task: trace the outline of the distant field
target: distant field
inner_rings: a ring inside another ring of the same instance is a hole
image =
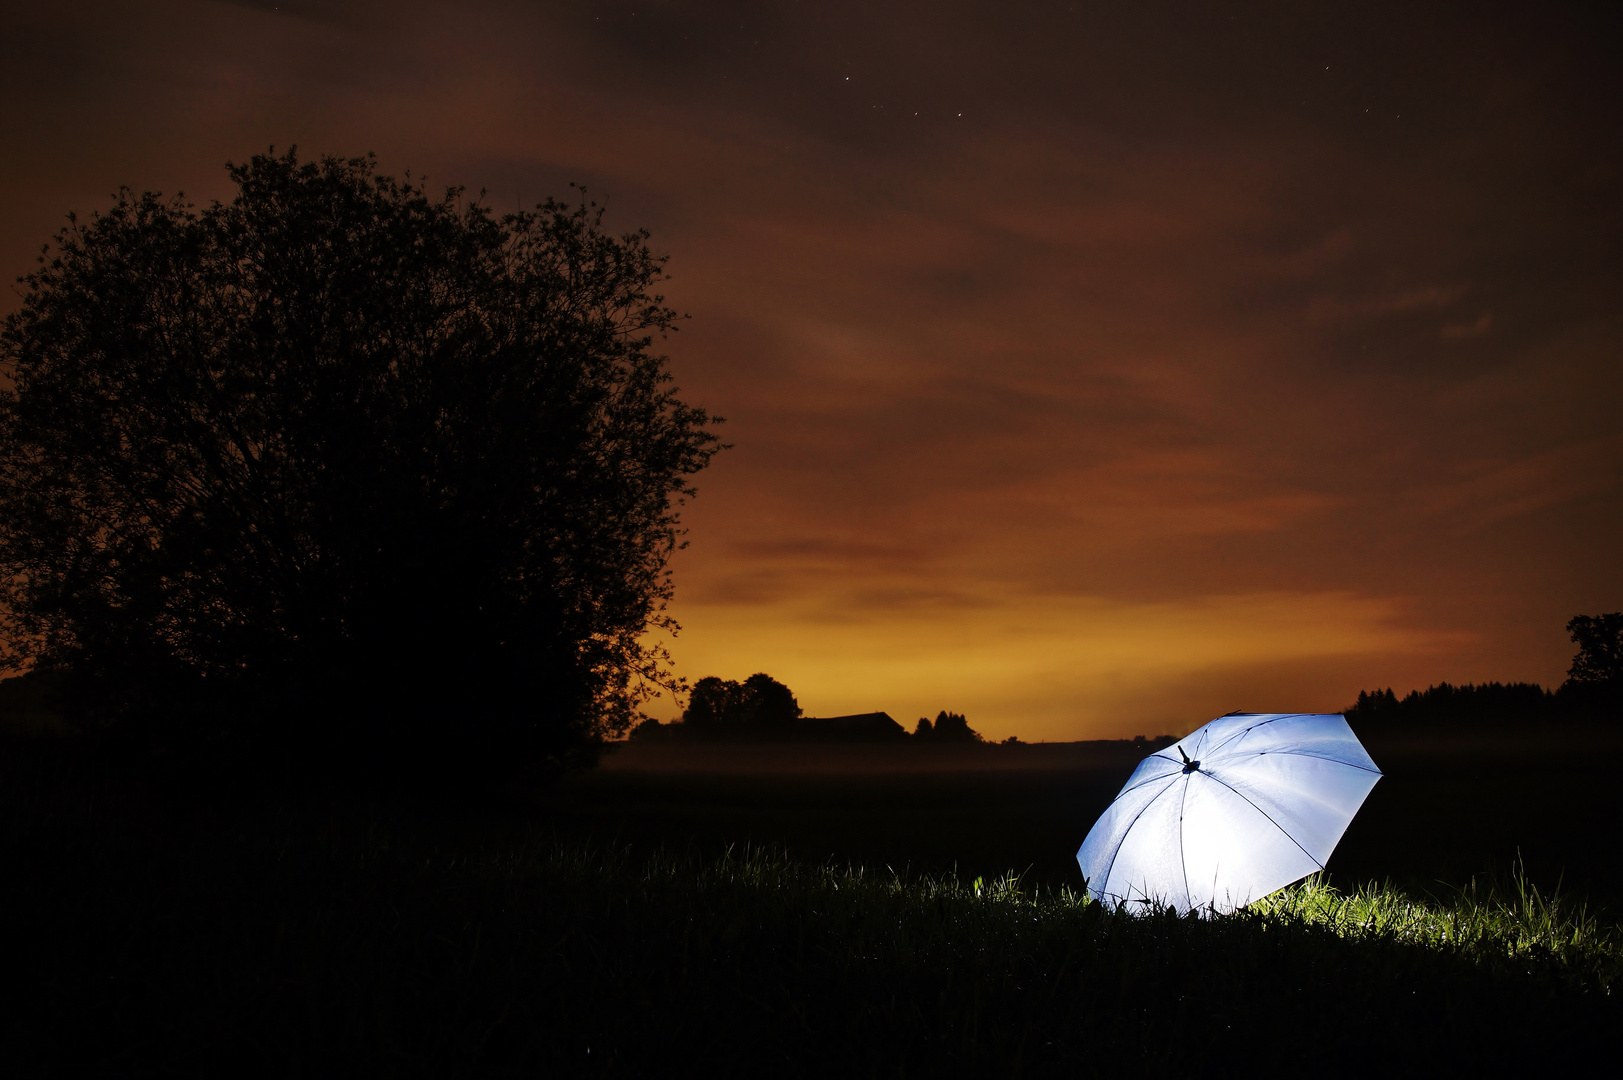
[[[640,844],[713,851],[729,844],[778,844],[802,858],[988,876],[1030,868],[1031,879],[1050,886],[1081,886],[1074,851],[1145,752],[1127,742],[1078,742],[1007,747],[817,746],[625,746],[593,772],[570,777],[549,797],[548,810],[570,826]],[[1542,740],[1483,740],[1469,746],[1432,741],[1373,740],[1369,748],[1385,774],[1346,834],[1328,868],[1337,883],[1391,880],[1415,889],[1467,882],[1475,874],[1507,871],[1520,858],[1532,880],[1623,909],[1623,865],[1612,849],[1622,782],[1594,764],[1623,749],[1623,738],[1600,743],[1588,736],[1570,745]]]

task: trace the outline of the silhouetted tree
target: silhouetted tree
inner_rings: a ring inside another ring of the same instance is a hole
[[[407,744],[511,758],[566,757],[628,728],[650,691],[673,682],[663,651],[644,642],[649,627],[669,627],[667,561],[679,538],[678,507],[717,448],[706,413],[679,400],[653,344],[678,318],[650,289],[664,274],[643,233],[607,235],[595,204],[545,206],[497,219],[485,206],[378,175],[371,158],[300,163],[292,152],[228,167],[238,194],[199,213],[181,199],[121,192],[109,211],[63,229],[0,334],[0,364],[15,385],[0,395],[0,597],[8,606],[14,665],[70,672],[84,703],[111,717],[189,714],[214,720],[252,708],[318,724],[324,743],[357,738],[372,750]]]
[[[742,691],[742,684],[714,676],[708,676],[698,680],[691,689],[688,705],[683,714],[683,723],[689,732],[698,735],[716,734],[734,725],[738,717],[738,706]]]
[[[945,743],[975,743],[983,741],[981,736],[970,727],[964,715],[945,711],[941,711],[932,723],[922,718],[914,733],[916,737],[928,742]]]
[[[1392,689],[1388,688],[1371,691],[1360,691],[1354,704],[1343,710],[1344,715],[1355,731],[1366,731],[1373,727],[1397,728],[1405,718],[1401,701]],[[1411,726],[1414,718],[1410,717]]]
[[[1560,689],[1560,696],[1568,711],[1576,718],[1590,722],[1601,720],[1616,721],[1623,706],[1623,613],[1611,613],[1595,616],[1576,616],[1567,623],[1567,629],[1578,650],[1569,669],[1567,680]]]
[[[764,673],[757,673],[750,676],[742,685],[739,703],[742,723],[761,730],[784,731],[802,716],[802,710],[793,694],[787,686]]]
[[[693,736],[737,738],[766,737],[785,733],[803,713],[790,689],[765,673],[756,673],[742,683],[708,675],[694,684],[683,718],[683,726]]]
[[[1569,621],[1567,629],[1574,643],[1580,647],[1567,673],[1570,681],[1582,684],[1623,684],[1623,613],[1611,613],[1597,616],[1576,616]]]

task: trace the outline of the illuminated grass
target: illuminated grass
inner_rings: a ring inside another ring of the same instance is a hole
[[[660,854],[636,871],[643,882],[685,883],[699,892],[744,888],[758,891],[763,899],[778,895],[823,893],[846,904],[954,911],[958,928],[968,935],[988,933],[994,923],[1014,928],[1027,923],[1066,924],[1112,922],[1116,933],[1152,934],[1170,923],[1193,921],[1225,922],[1263,934],[1271,927],[1327,931],[1343,941],[1416,947],[1501,969],[1530,961],[1571,984],[1609,997],[1623,968],[1623,932],[1593,915],[1586,903],[1563,900],[1558,889],[1547,896],[1516,865],[1502,880],[1486,876],[1461,889],[1444,889],[1443,895],[1417,899],[1388,884],[1365,883],[1345,893],[1317,874],[1228,916],[1196,921],[1162,909],[1134,915],[1097,904],[1081,889],[1027,890],[1020,874],[1011,872],[992,880],[964,881],[955,876],[903,875],[888,867],[876,872],[861,867],[799,864],[777,851],[742,851],[701,866]],[[600,872],[623,873],[630,869],[630,853],[601,851],[592,856]],[[554,849],[554,857],[573,858],[563,849]]]
[[[1366,884],[1344,894],[1316,876],[1254,904],[1239,917],[1292,920],[1308,926],[1324,927],[1344,939],[1399,942],[1471,957],[1485,963],[1524,960],[1562,965],[1573,979],[1610,994],[1623,964],[1623,940],[1616,926],[1601,923],[1584,903],[1563,901],[1558,889],[1547,896],[1517,866],[1503,882],[1487,878],[1428,900],[1417,900],[1387,885]]]

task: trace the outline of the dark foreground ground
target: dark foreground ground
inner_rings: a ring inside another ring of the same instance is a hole
[[[1123,918],[1063,895],[1079,883],[1072,853],[1139,757],[1131,746],[1098,744],[920,753],[909,748],[631,748],[533,800],[507,800],[500,812],[296,796],[221,802],[85,770],[79,762],[26,748],[0,746],[0,1074],[20,1076],[534,1076],[903,1076],[1249,1075],[1303,1068],[1332,1075],[1578,1069],[1607,1056],[1621,1020],[1615,948],[1487,936],[1454,946],[1340,932],[1287,915],[1219,919]],[[1386,774],[1331,863],[1336,882],[1390,879],[1412,894],[1447,897],[1474,875],[1507,872],[1520,852],[1534,885],[1581,891],[1613,919],[1621,889],[1610,834],[1619,817],[1609,755],[1587,741],[1577,746],[1371,747]],[[1027,871],[1018,893],[992,884],[1006,870]]]

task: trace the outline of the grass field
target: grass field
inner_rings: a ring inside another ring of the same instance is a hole
[[[1563,784],[1558,750],[1392,748],[1375,756],[1388,773],[1331,864],[1329,884],[1304,884],[1232,918],[1123,917],[1079,898],[1074,849],[1137,755],[1109,744],[906,758],[844,747],[782,755],[731,748],[707,756],[622,754],[531,801],[481,813],[286,796],[230,802],[104,777],[32,749],[6,748],[0,857],[4,1051],[12,1075],[814,1075],[1068,1075],[1097,1068],[1203,1076],[1301,1067],[1332,1074],[1578,1066],[1608,1047],[1619,1020],[1616,872],[1602,840],[1615,788]],[[1518,846],[1528,874],[1512,874]]]
[[[698,843],[708,854],[741,842],[780,845],[800,858],[989,877],[1014,869],[1047,887],[1081,886],[1074,855],[1091,824],[1110,802],[1144,752],[1127,742],[996,747],[632,747],[607,759],[601,769],[567,778],[548,803],[553,819],[599,834],[670,848]],[[1421,892],[1524,864],[1533,881],[1607,904],[1623,899],[1623,863],[1614,855],[1623,783],[1600,765],[1623,751],[1618,736],[1585,736],[1563,740],[1484,741],[1471,745],[1379,739],[1369,745],[1384,774],[1332,858],[1329,869],[1337,882],[1392,881]]]

